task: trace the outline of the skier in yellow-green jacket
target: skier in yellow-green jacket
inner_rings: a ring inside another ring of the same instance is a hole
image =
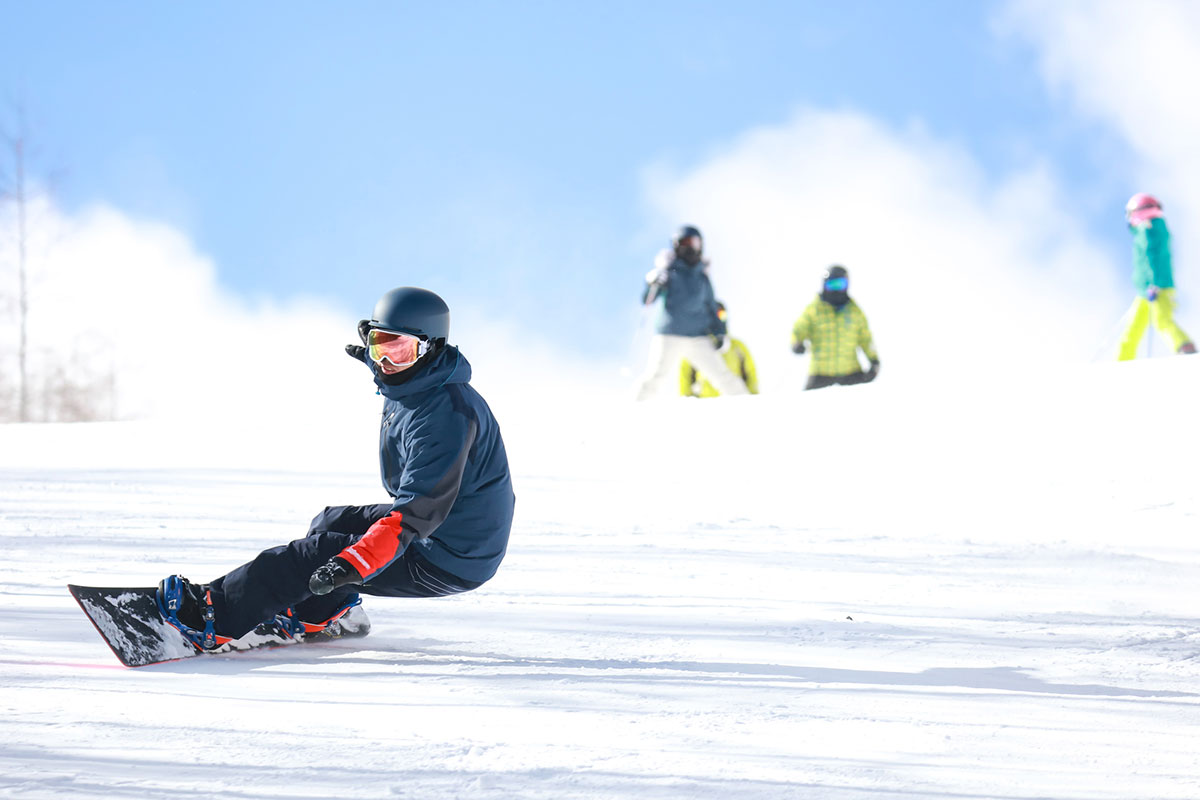
[[[741,341],[725,333],[724,335],[712,335],[714,346],[731,372],[742,380],[750,394],[758,394],[758,383],[755,364],[746,345]],[[683,359],[680,366],[680,392],[683,397],[691,396],[703,398],[719,396],[719,392],[709,382],[688,360]],[[723,303],[716,303],[718,318],[723,322],[727,322],[727,312]]]
[[[1148,325],[1152,324],[1169,343],[1173,351],[1182,354],[1196,354],[1196,347],[1188,335],[1173,319],[1176,303],[1169,234],[1160,203],[1153,195],[1139,193],[1131,197],[1126,206],[1126,219],[1133,238],[1133,280],[1137,293],[1129,312],[1129,323],[1122,337],[1117,360],[1131,360],[1136,358],[1138,347],[1144,336]]]
[[[864,313],[848,294],[849,279],[847,270],[842,265],[833,265],[825,273],[821,292],[804,311],[793,327],[791,342],[793,353],[804,354],[807,349],[806,342],[812,345],[806,389],[817,389],[837,384],[844,385],[870,382],[876,378],[880,363]],[[858,356],[860,348],[870,362],[869,370],[863,371]]]

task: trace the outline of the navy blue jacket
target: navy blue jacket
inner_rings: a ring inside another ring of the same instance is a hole
[[[419,547],[421,556],[436,566],[465,580],[483,582],[494,575],[506,551],[515,503],[507,457],[498,424],[483,398],[469,384],[472,368],[456,347],[445,347],[407,381],[398,385],[385,384],[376,370],[376,383],[385,399],[380,435],[380,462],[383,485],[393,499],[392,510],[403,514],[400,553],[407,546]]]
[[[681,336],[702,336],[712,333],[723,336],[725,325],[718,318],[713,288],[706,272],[706,264],[702,262],[693,266],[676,257],[667,268],[667,283],[660,288],[654,302],[658,303],[655,327],[656,333]],[[647,299],[654,287],[648,286],[643,301]]]

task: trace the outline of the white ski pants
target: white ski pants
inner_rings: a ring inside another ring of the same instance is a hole
[[[679,395],[681,361],[686,360],[702,374],[722,396],[745,395],[749,393],[741,378],[731,372],[715,347],[712,338],[707,335],[693,337],[661,334],[654,336],[651,342],[647,367],[636,395],[636,400],[646,400],[656,396]]]

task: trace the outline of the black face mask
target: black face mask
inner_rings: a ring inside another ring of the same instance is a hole
[[[429,351],[410,367],[399,373],[391,375],[385,375],[375,363],[371,365],[381,383],[392,386],[403,385],[424,371],[425,367],[434,359],[443,346],[445,340],[436,340],[431,345]]]
[[[823,301],[838,308],[842,307],[847,303],[849,299],[847,290],[832,291],[830,290],[823,290],[820,297]]]
[[[690,266],[694,266],[701,261],[702,252],[691,247],[685,245],[679,247],[676,251],[677,256]]]

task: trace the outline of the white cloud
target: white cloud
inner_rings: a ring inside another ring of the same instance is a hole
[[[697,167],[676,175],[657,169],[648,179],[648,193],[664,228],[683,222],[697,223],[705,233],[716,292],[730,307],[732,333],[748,341],[768,385],[794,385],[805,365],[787,350],[791,324],[815,294],[824,268],[834,262],[846,265],[852,277],[852,294],[867,311],[889,379],[953,375],[964,370],[1004,368],[1010,376],[1028,375],[1027,370],[1094,359],[1126,302],[1122,289],[1112,278],[1119,255],[1097,249],[1069,214],[1063,192],[1047,169],[1036,166],[992,186],[967,153],[918,130],[892,130],[866,116],[850,112],[805,111],[786,124],[749,131]]]
[[[109,375],[115,384],[115,417],[123,418],[168,416],[192,420],[255,418],[296,419],[342,407],[354,397],[345,375],[354,365],[340,353],[340,341],[353,324],[317,300],[298,300],[283,304],[240,301],[218,286],[215,267],[179,232],[159,223],[135,220],[102,205],[68,217],[44,202],[32,208],[29,239],[29,345],[31,373],[37,378],[56,366],[84,385]],[[14,326],[5,326],[5,342],[11,354]]]
[[[380,403],[366,369],[343,354],[343,346],[356,340],[356,321],[371,314],[376,295],[349,312],[319,298],[250,301],[231,294],[218,283],[216,266],[181,232],[161,223],[134,219],[107,206],[97,206],[69,216],[43,200],[30,210],[28,253],[30,374],[38,383],[59,366],[79,385],[95,385],[102,415],[112,411],[117,419],[157,418],[238,435],[250,431],[299,442],[318,436],[363,436],[363,426],[374,428]],[[619,364],[578,364],[524,326],[502,318],[484,299],[447,297],[452,309],[452,342],[459,344],[474,367],[477,385],[493,403],[520,408],[556,400],[564,383],[592,395],[621,388],[613,380]],[[3,280],[4,322],[0,327],[0,384],[10,403],[16,370],[15,253],[11,239],[0,243],[0,276]],[[107,396],[109,376],[115,387],[115,408]],[[379,294],[393,287],[380,285]]]

